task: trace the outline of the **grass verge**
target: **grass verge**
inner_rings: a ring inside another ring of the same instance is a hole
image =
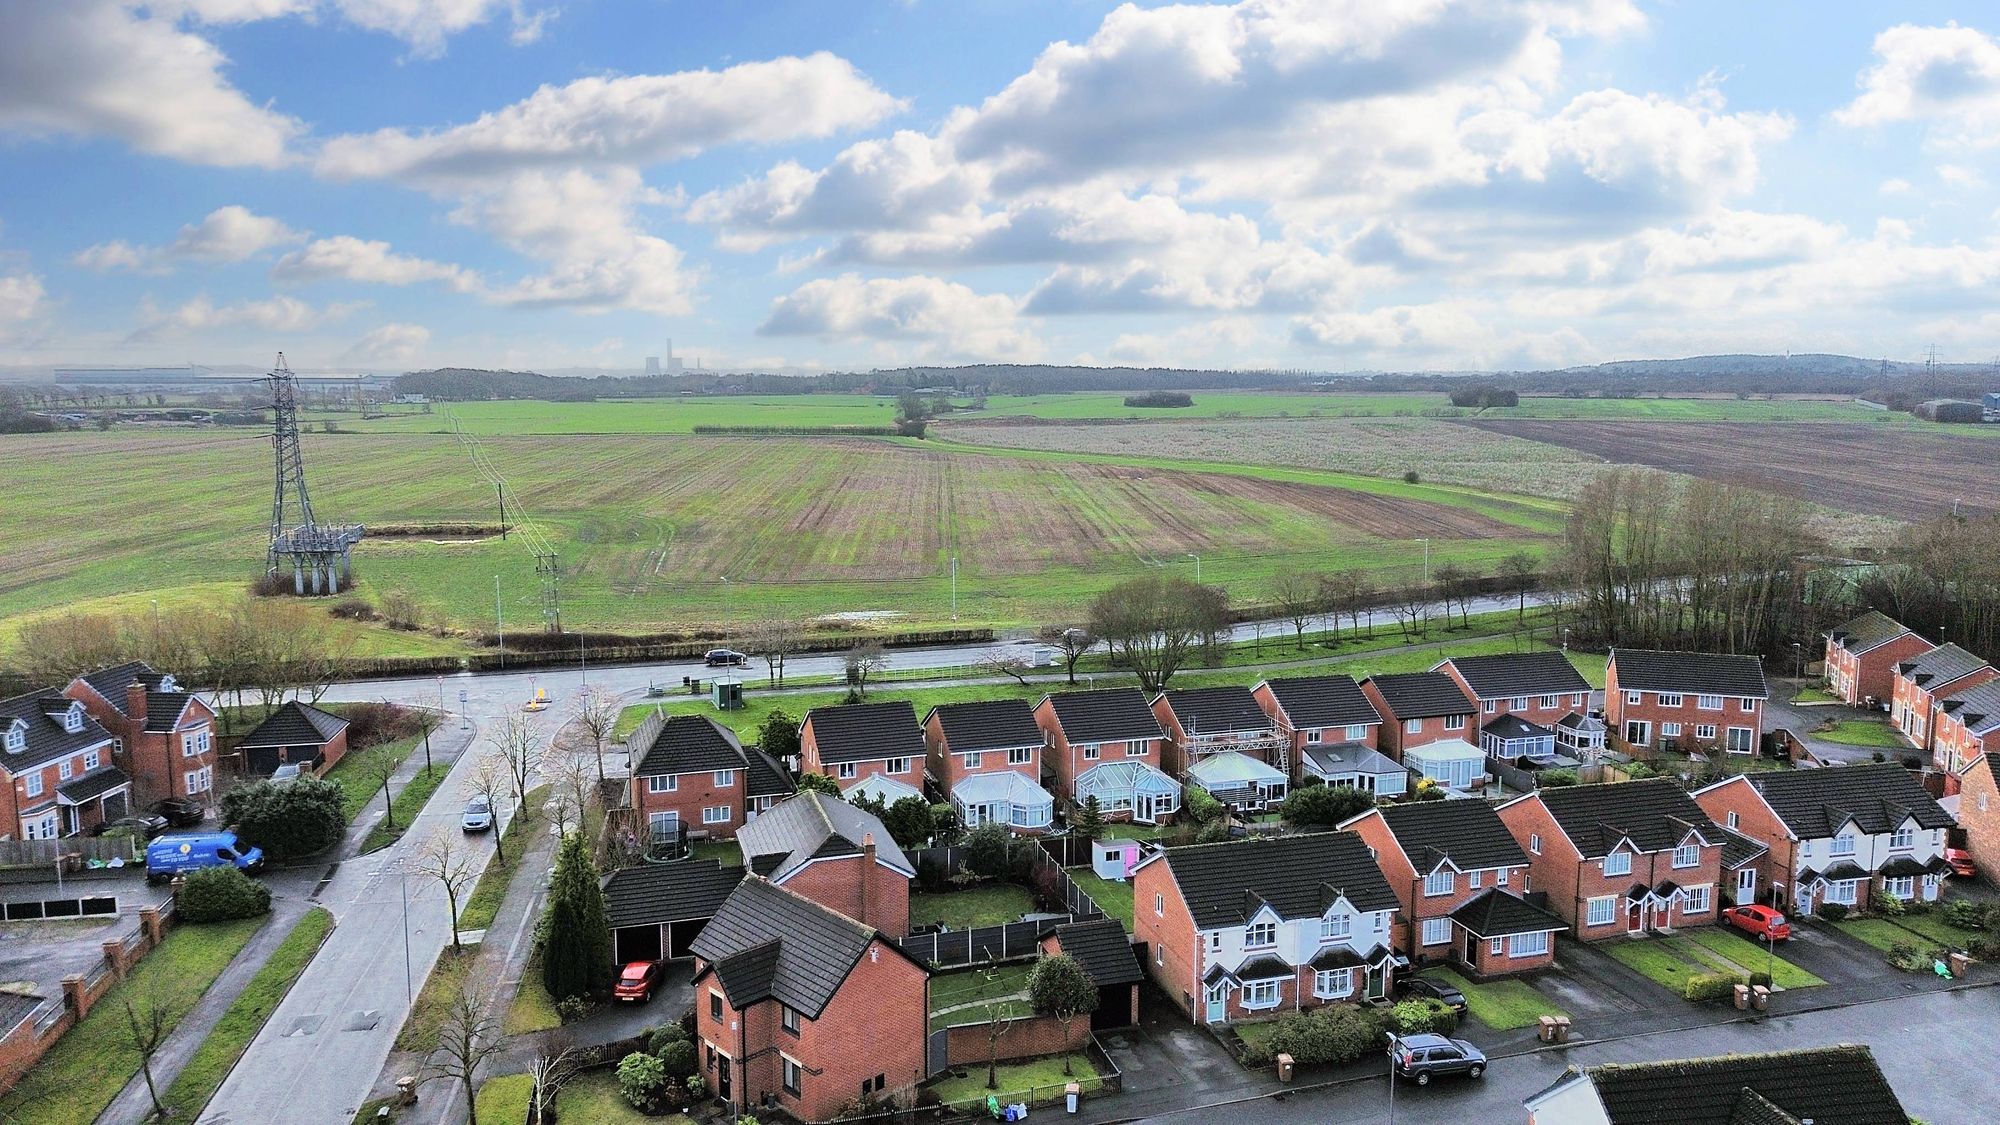
[[[418,770],[397,795],[394,803],[397,820],[393,825],[385,819],[377,823],[366,835],[360,847],[360,854],[368,854],[398,841],[422,811],[449,772],[449,764],[435,761],[431,766]]]
[[[486,1080],[478,1086],[475,1096],[475,1115],[479,1120],[509,1125],[526,1120],[533,1089],[533,1080],[530,1075],[524,1073],[497,1076]],[[596,1120],[590,1117],[581,1120]]]
[[[1517,980],[1504,980],[1476,983],[1452,971],[1440,969],[1426,974],[1457,987],[1464,993],[1471,1016],[1492,1030],[1508,1030],[1534,1025],[1542,1015],[1568,1016],[1566,1012],[1525,982]]]
[[[1608,944],[1605,949],[1612,957],[1681,996],[1689,977],[1717,972],[1744,975],[1764,971],[1768,956],[1763,951],[1732,935],[1713,930],[1698,930],[1670,937]],[[1782,988],[1814,987],[1826,983],[1821,978],[1780,958],[1770,958],[1773,983]]]
[[[197,1119],[233,1067],[306,968],[333,927],[333,917],[325,908],[314,907],[298,920],[164,1093],[162,1100],[184,1119]]]
[[[1106,914],[1119,920],[1129,934],[1135,928],[1134,889],[1130,881],[1115,881],[1102,878],[1087,868],[1073,868],[1066,871],[1073,883],[1089,895]]]
[[[540,820],[524,811],[509,820],[502,838],[500,851],[504,851],[508,859],[503,863],[496,857],[481,875],[472,894],[465,902],[460,915],[461,931],[483,930],[490,927],[505,896],[512,877],[522,856],[528,837]],[[545,785],[528,791],[525,809],[539,808],[547,796],[550,787]]]
[[[1763,972],[1767,970],[1772,974],[1772,984],[1781,989],[1823,986],[1826,982],[1812,973],[1780,957],[1773,956],[1761,942],[1753,941],[1735,931],[1714,928],[1690,931],[1683,936],[1686,940],[1720,957],[1723,962],[1717,966],[1719,971]]]
[[[1869,917],[1865,918],[1850,918],[1832,924],[1838,931],[1886,953],[1897,943],[1904,942],[1915,944],[1914,933],[1885,918]]]
[[[944,893],[919,893],[910,895],[909,917],[912,927],[941,922],[954,930],[998,925],[1014,921],[1034,909],[1033,897],[1025,888],[1005,883],[989,883],[981,886]]]
[[[1877,748],[1907,750],[1909,746],[1888,723],[1861,719],[1841,719],[1834,722],[1829,728],[1811,732],[1811,737],[1842,744]]]
[[[373,800],[380,800],[381,783],[379,771],[383,762],[388,761],[392,770],[422,745],[421,737],[412,737],[349,751],[326,773],[326,779],[340,785],[343,793],[343,812],[349,823]]]
[[[396,1050],[428,1055],[436,1048],[444,1022],[447,1017],[450,999],[464,987],[477,954],[477,947],[466,947],[458,953],[447,945],[424,983],[394,1045]]]
[[[1077,1082],[1086,1094],[1098,1088],[1098,1071],[1084,1055],[1070,1055],[1069,1060],[1073,1073],[1064,1075],[1064,1058],[1059,1056],[1000,1065],[997,1069],[997,1089],[987,1088],[987,1066],[968,1063],[964,1078],[950,1077],[932,1087],[946,1108],[969,1112],[982,1112],[989,1096],[996,1096],[1002,1105],[1024,1102],[1038,1104],[1061,1100],[1067,1082]]]
[[[503,1030],[506,1035],[513,1036],[549,1030],[561,1025],[561,1019],[556,1010],[555,1002],[543,984],[540,959],[538,953],[528,961],[513,997],[503,1018]]]
[[[109,989],[80,1021],[0,1101],[0,1119],[16,1125],[90,1125],[140,1068],[141,1057],[130,1041],[124,1004],[129,998],[137,1007],[153,1002],[170,1008],[176,1026],[265,922],[264,917],[230,922],[175,926],[157,947],[139,962],[127,979]]]

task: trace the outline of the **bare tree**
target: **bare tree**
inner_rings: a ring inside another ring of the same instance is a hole
[[[1028,684],[1027,674],[1031,667],[1029,661],[1018,655],[1002,650],[992,650],[975,660],[974,667],[981,673],[994,676],[1010,677],[1023,686]]]
[[[807,629],[805,622],[795,617],[781,615],[760,620],[751,627],[748,643],[754,652],[767,663],[767,679],[772,687],[783,687],[786,658],[798,650],[805,637]]]
[[[1422,586],[1412,585],[1394,592],[1391,607],[1396,617],[1398,626],[1405,640],[1412,640],[1417,633],[1428,607],[1429,599],[1428,593]]]
[[[432,767],[431,745],[430,741],[432,733],[442,725],[444,717],[442,711],[434,711],[427,708],[408,708],[407,712],[411,725],[422,735],[425,760],[425,769],[427,773]]]
[[[1079,626],[1047,625],[1040,630],[1038,636],[1043,643],[1056,649],[1063,658],[1068,683],[1073,686],[1076,682],[1076,671],[1078,663],[1099,641],[1099,637],[1089,629]]]
[[[371,780],[373,788],[378,789],[384,799],[385,809],[385,822],[391,829],[395,826],[393,799],[389,785],[400,763],[394,756],[385,753],[366,758],[357,764],[365,777]]]
[[[1169,680],[1189,660],[1197,646],[1209,645],[1227,626],[1227,594],[1218,587],[1201,585],[1178,576],[1151,574],[1123,582],[1099,595],[1092,603],[1090,617],[1092,630],[1106,639],[1116,664],[1137,674],[1142,688],[1150,692],[1164,689]]]
[[[579,755],[572,753],[558,753],[552,767],[549,807],[559,835],[567,834],[572,817],[581,827],[592,786],[588,763]]]
[[[1323,578],[1296,571],[1288,571],[1279,575],[1272,587],[1272,596],[1277,607],[1295,630],[1295,649],[1305,650],[1304,633],[1313,619],[1321,614],[1326,603],[1326,584]]]
[[[877,641],[868,641],[857,645],[843,656],[847,682],[861,698],[865,698],[867,678],[882,671],[888,667],[888,657],[881,643]]]
[[[512,776],[505,762],[496,756],[488,755],[479,760],[471,776],[471,789],[475,794],[485,797],[493,817],[496,858],[504,865],[508,862],[504,848],[505,831],[501,826],[500,809],[512,793]],[[528,815],[528,811],[523,804],[517,811],[517,815]]]
[[[455,831],[440,830],[432,836],[414,858],[413,869],[417,874],[436,880],[446,893],[450,912],[454,953],[462,952],[460,941],[460,897],[471,885],[478,874],[466,849],[458,841],[461,834]]]
[[[596,778],[600,783],[605,780],[604,749],[615,732],[620,708],[614,696],[598,688],[590,688],[585,690],[579,706],[577,721],[579,727],[590,740],[596,759]]]
[[[488,734],[488,742],[495,748],[506,767],[513,785],[515,800],[524,802],[530,778],[543,755],[544,748],[541,735],[531,722],[516,714],[508,718]]]
[[[543,1041],[543,1049],[530,1064],[528,1070],[532,1086],[528,1125],[542,1125],[559,1092],[582,1068],[582,1057],[576,1049],[560,1037],[553,1036]]]
[[[995,997],[984,1003],[985,1028],[989,1049],[989,1071],[986,1085],[988,1089],[998,1089],[997,1072],[998,1043],[1018,1020],[1014,1002],[1010,999]],[[987,968],[979,971],[988,983],[988,990],[998,979],[998,966],[989,962]]]
[[[1446,627],[1451,628],[1451,607],[1455,601],[1461,606],[1461,624],[1469,626],[1469,593],[1472,581],[1468,572],[1456,563],[1443,563],[1433,569],[1433,589],[1444,607]]]
[[[1527,593],[1535,589],[1538,575],[1538,566],[1534,556],[1526,552],[1514,552],[1499,560],[1498,568],[1505,587],[1517,593],[1517,628],[1525,625],[1525,601]]]
[[[153,1059],[178,1022],[182,1012],[178,1007],[157,993],[150,991],[137,997],[128,996],[124,1000],[126,1042],[140,1055],[142,1073],[155,1115],[165,1118],[171,1110],[161,1102],[152,1067]]]
[[[426,1061],[423,1081],[442,1079],[459,1083],[465,1096],[469,1125],[478,1125],[475,1099],[476,1076],[481,1065],[501,1049],[503,1042],[500,1025],[487,1013],[487,998],[476,986],[452,994],[446,1002],[446,1013],[436,1047]]]

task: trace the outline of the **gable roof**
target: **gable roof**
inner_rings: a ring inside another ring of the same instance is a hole
[[[615,870],[603,879],[602,886],[609,925],[613,928],[712,918],[745,875],[741,866],[724,867],[715,858],[664,864],[644,864]]]
[[[266,747],[323,746],[330,742],[349,726],[348,721],[339,716],[293,699],[274,710],[238,743],[238,749]]]
[[[1077,692],[1050,693],[1042,700],[1050,706],[1065,738],[1072,743],[1084,743],[1160,739],[1164,735],[1143,693],[1138,688],[1110,688]]]
[[[1242,924],[1267,904],[1283,919],[1318,918],[1342,894],[1361,911],[1394,910],[1399,902],[1360,837],[1344,832],[1322,832],[1167,849],[1150,862],[1166,862],[1199,930]]]
[[[1383,717],[1401,720],[1471,713],[1476,707],[1457,682],[1447,675],[1437,672],[1420,672],[1371,676],[1362,682],[1375,686],[1392,715]]]
[[[126,715],[127,687],[135,681],[144,684],[150,692],[160,689],[163,683],[171,688],[172,676],[155,671],[145,661],[130,661],[85,674],[79,678],[99,695],[120,715]],[[149,715],[152,701],[149,699]]]
[[[740,1009],[772,998],[814,1019],[821,1014],[879,935],[876,930],[753,875],[738,883],[689,947],[694,954],[709,963],[733,1007]],[[895,956],[907,956],[892,941],[881,944]]]
[[[677,714],[662,718],[656,714],[644,720],[627,741],[628,748],[634,755],[633,776],[652,776],[740,769],[748,768],[746,754],[736,733],[704,714]]]
[[[912,706],[907,700],[886,702],[850,704],[813,708],[807,712],[801,729],[810,728],[820,761],[828,764],[903,757],[923,758],[927,750]]]
[[[1734,1055],[1678,1061],[1604,1064],[1585,1070],[1612,1125],[1746,1125],[1772,1121],[1813,1122],[1817,1125],[1900,1125],[1910,1119],[1866,1046],[1841,1045],[1755,1055]],[[1766,1107],[1773,1107],[1785,1116],[1773,1118]]]
[[[1568,925],[1562,918],[1507,891],[1497,888],[1489,888],[1453,910],[1448,917],[1478,937],[1488,939],[1526,933],[1546,932],[1567,929]],[[1470,802],[1450,802],[1454,804],[1464,804]]]
[[[1461,871],[1528,864],[1528,857],[1492,807],[1482,801],[1430,801],[1387,806],[1374,810],[1421,875],[1429,873],[1447,858]]]
[[[23,750],[17,753],[0,752],[0,770],[17,773],[110,743],[113,736],[82,709],[84,705],[51,688],[42,688],[0,701],[0,746],[4,746],[4,733],[18,721],[24,726],[25,742]],[[73,705],[82,711],[80,729],[74,733],[65,729],[61,718]]]
[[[746,796],[754,798],[765,796],[788,796],[796,791],[796,784],[787,770],[772,756],[757,748],[746,748],[745,757],[747,772]]]
[[[936,718],[949,753],[963,753],[1042,746],[1044,734],[1035,722],[1032,707],[1022,699],[998,699],[994,700],[941,704],[933,707],[925,716],[925,724]]]
[[[1099,987],[1138,983],[1145,978],[1133,949],[1130,936],[1116,919],[1104,916],[1084,921],[1060,925],[1053,931],[1060,950],[1076,961],[1093,983]]]
[[[736,838],[748,865],[757,873],[779,882],[813,859],[861,855],[863,841],[872,835],[877,851],[877,862],[914,877],[915,869],[877,817],[840,799],[809,789],[785,800],[739,828]]]
[[[1859,655],[1911,633],[1907,627],[1878,611],[1870,610],[1832,629],[1828,634],[1829,639],[1849,652]]]
[[[1161,693],[1169,710],[1189,737],[1209,734],[1272,731],[1276,721],[1259,706],[1249,688],[1237,684],[1189,689],[1170,689]]]
[[[1791,832],[1804,839],[1830,836],[1852,818],[1864,833],[1887,834],[1913,815],[1922,829],[1948,828],[1956,823],[1906,768],[1894,762],[1744,774]]]
[[[1719,829],[1677,781],[1668,777],[1632,781],[1543,788],[1526,798],[1540,800],[1570,840],[1587,859],[1606,855],[1624,838],[1644,852],[1675,848],[1692,829],[1711,842],[1721,843]]]
[[[1991,680],[1948,695],[1939,701],[1939,709],[1959,722],[1971,733],[1980,736],[2000,728],[2000,680]]]
[[[1382,723],[1382,716],[1350,675],[1326,675],[1267,679],[1262,682],[1270,691],[1287,721],[1295,729],[1374,724]]]
[[[1945,643],[1911,660],[1898,663],[1896,672],[1911,679],[1915,685],[1929,689],[1942,688],[1988,665],[1986,660],[1953,643]]]
[[[144,730],[148,733],[170,733],[176,729],[183,715],[194,698],[192,693],[148,691],[146,720]]]
[[[1452,665],[1479,700],[1528,696],[1589,694],[1593,689],[1562,652],[1553,649],[1522,652],[1450,658],[1436,666]]]
[[[1701,695],[1717,695],[1764,699],[1770,694],[1761,663],[1755,656],[1623,648],[1612,649],[1610,660],[1616,667],[1619,689]]]

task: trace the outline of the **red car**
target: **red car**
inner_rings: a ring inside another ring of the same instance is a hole
[[[614,988],[613,995],[615,999],[642,1002],[649,1001],[661,977],[663,965],[657,961],[633,961],[624,967]]]
[[[1788,940],[1792,935],[1791,925],[1783,913],[1773,907],[1762,905],[1743,905],[1729,908],[1723,912],[1723,921],[1755,937],[1775,942]]]
[[[1963,828],[1949,828],[1947,833],[1944,857],[1953,875],[1969,878],[1977,875],[1977,869],[1967,845],[1966,833]]]

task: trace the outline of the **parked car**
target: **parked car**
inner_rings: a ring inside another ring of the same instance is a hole
[[[1449,1006],[1462,1017],[1467,1013],[1467,1001],[1461,990],[1445,982],[1421,976],[1408,976],[1400,979],[1401,989],[1406,996],[1414,998],[1429,998],[1437,1000]]]
[[[193,798],[181,797],[168,797],[153,804],[153,811],[166,819],[172,827],[181,828],[198,826],[206,819],[207,811],[201,803]]]
[[[1787,918],[1782,912],[1771,906],[1753,904],[1728,908],[1722,912],[1723,921],[1758,939],[1775,942],[1788,940],[1792,935],[1792,928]]]
[[[301,763],[284,763],[275,768],[269,779],[274,784],[282,785],[294,782],[305,776],[305,766]]]
[[[1944,858],[1952,874],[1961,877],[1969,878],[1977,876],[1977,869],[1968,847],[1965,830],[1959,827],[1947,828],[1946,844],[1944,852]]]
[[[467,833],[485,832],[493,828],[494,821],[490,799],[483,794],[471,797],[464,808],[461,819],[462,830]]]
[[[162,836],[152,841],[146,851],[147,882],[154,883],[165,881],[179,874],[227,864],[249,872],[260,870],[265,862],[261,848],[244,846],[233,832],[223,831]]]
[[[641,1002],[648,1002],[662,975],[663,963],[658,961],[634,961],[625,965],[614,987],[614,999]]]
[[[90,835],[102,835],[114,829],[127,829],[150,840],[160,835],[169,828],[169,821],[163,816],[148,813],[128,816],[100,824],[91,829]]]
[[[1464,1040],[1426,1033],[1399,1037],[1392,1047],[1394,1071],[1397,1077],[1415,1081],[1419,1086],[1428,1085],[1435,1075],[1463,1074],[1474,1079],[1482,1077],[1488,1060],[1478,1048]]]
[[[747,666],[750,658],[745,654],[731,649],[714,649],[708,651],[704,656],[705,664],[712,667],[721,666]]]

